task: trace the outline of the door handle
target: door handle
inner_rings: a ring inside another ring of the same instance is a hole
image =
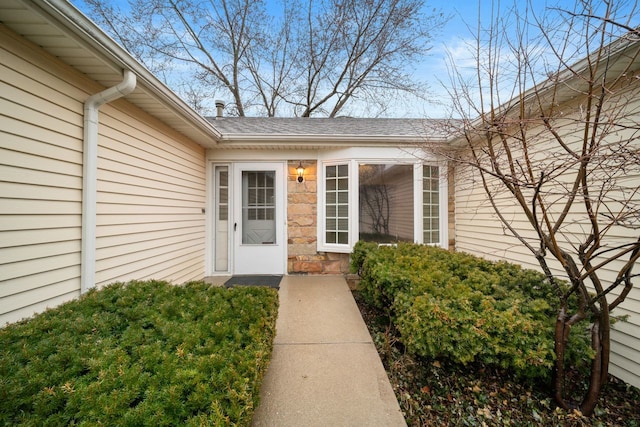
[[[237,223],[234,223],[234,233],[237,229]]]

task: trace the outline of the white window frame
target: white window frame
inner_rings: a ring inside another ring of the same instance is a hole
[[[331,161],[318,161],[317,200],[318,200],[317,215],[317,233],[318,251],[324,252],[347,253],[351,253],[354,243],[353,224],[354,212],[357,213],[357,209],[354,211],[354,200],[357,202],[357,193],[355,198],[353,188],[357,188],[353,182],[354,176],[353,166],[355,165],[353,160],[335,160]],[[326,167],[340,165],[348,165],[348,202],[349,204],[348,217],[348,244],[326,243]]]
[[[439,183],[439,243],[431,245],[448,248],[448,168],[446,162],[428,161],[420,161],[405,159],[394,160],[384,159],[369,159],[359,158],[346,160],[318,160],[317,198],[318,202],[317,215],[317,250],[321,252],[352,253],[353,247],[359,238],[359,195],[358,191],[359,185],[359,164],[412,164],[414,168],[414,184],[413,188],[414,196],[414,243],[423,244],[423,205],[422,201],[423,181],[423,171],[422,166],[438,166],[440,178]],[[325,202],[326,166],[348,165],[349,170],[349,235],[348,244],[334,244],[326,243],[326,207]]]

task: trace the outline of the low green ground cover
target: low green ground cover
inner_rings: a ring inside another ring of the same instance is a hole
[[[352,267],[361,277],[360,290],[363,300],[374,308],[386,311],[394,328],[398,331],[400,343],[412,354],[433,360],[440,359],[462,364],[481,363],[509,370],[519,377],[537,381],[548,381],[554,364],[554,329],[556,314],[552,305],[555,300],[554,291],[542,274],[504,262],[492,262],[463,253],[453,253],[436,247],[408,244],[379,247],[375,244],[360,242],[356,245],[352,258]],[[576,326],[571,338],[569,364],[588,363],[591,353],[586,327]]]
[[[268,288],[248,287],[229,289],[213,287],[200,281],[177,287],[164,282],[148,281],[112,285],[27,320],[0,329],[0,425],[249,425],[259,398],[259,388],[271,356],[278,302],[276,291]]]

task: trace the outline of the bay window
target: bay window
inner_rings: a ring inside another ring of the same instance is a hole
[[[447,178],[441,166],[407,161],[390,162],[381,160],[371,161],[348,160],[342,163],[336,162],[320,163],[318,226],[318,250],[330,252],[350,252],[357,240],[371,241],[380,243],[411,242],[446,246],[447,215],[446,182]]]

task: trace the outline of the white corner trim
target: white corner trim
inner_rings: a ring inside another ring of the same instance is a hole
[[[106,89],[89,97],[84,104],[83,149],[83,178],[82,201],[81,284],[81,295],[95,286],[96,266],[96,226],[97,204],[97,174],[98,140],[99,107],[131,93],[136,88],[136,75],[128,70],[124,70],[123,81],[117,85]]]

